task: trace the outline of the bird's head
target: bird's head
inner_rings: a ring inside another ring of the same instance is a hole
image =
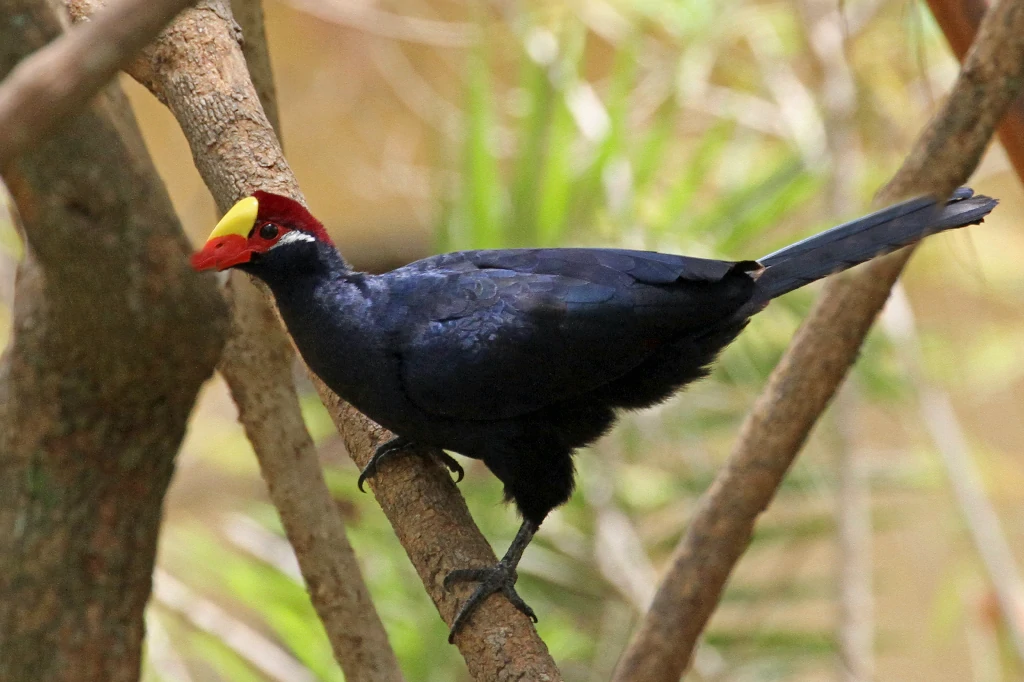
[[[253,195],[237,202],[216,225],[203,248],[191,257],[192,267],[198,271],[213,269],[221,270],[238,267],[256,274],[276,261],[280,264],[301,262],[311,260],[321,244],[333,250],[333,243],[320,222],[300,203],[287,197],[258,190]]]

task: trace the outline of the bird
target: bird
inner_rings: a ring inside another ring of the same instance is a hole
[[[998,202],[962,186],[945,202],[923,195],[819,233],[756,260],[728,261],[616,248],[528,248],[464,251],[432,256],[376,276],[351,269],[319,220],[295,199],[260,190],[241,200],[224,215],[190,263],[196,271],[238,269],[263,281],[271,290],[284,323],[305,363],[331,390],[395,435],[379,447],[359,477],[359,489],[388,459],[429,446],[461,481],[462,468],[445,450],[481,461],[504,485],[504,498],[515,505],[523,521],[506,554],[493,566],[452,570],[443,581],[446,588],[465,581],[478,583],[452,620],[450,643],[488,596],[499,592],[536,623],[537,616],[515,590],[519,560],[548,514],[569,499],[574,487],[574,453],[603,435],[621,413],[663,402],[686,385],[707,375],[715,358],[771,300],[810,283],[942,231],[980,223]]]

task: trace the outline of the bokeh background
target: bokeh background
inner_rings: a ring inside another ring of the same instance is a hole
[[[469,2],[458,0],[265,0],[287,154],[314,209],[347,257],[361,268],[378,272],[442,250],[529,245],[615,245],[725,258],[753,258],[869,209],[872,195],[894,172],[958,70],[925,4],[906,0],[597,0]],[[877,680],[1011,680],[1023,671],[997,606],[990,555],[1008,549],[998,578],[1016,589],[1015,566],[1024,556],[1024,194],[999,145],[991,147],[971,185],[1003,201],[986,225],[930,239],[914,259],[838,400],[822,420],[757,532],[707,633],[689,680],[839,680],[842,641],[866,641]],[[816,295],[813,287],[774,303],[722,357],[712,377],[662,406],[632,416],[578,459],[579,490],[571,502],[552,516],[522,561],[520,591],[540,615],[539,630],[569,681],[607,680],[694,505],[727,455],[739,423]],[[167,505],[154,598],[148,614],[148,681],[341,680],[225,387],[211,379],[195,411]],[[468,679],[460,658],[374,499],[356,492],[356,472],[320,404],[304,382],[306,416],[373,595],[408,679],[435,682]],[[200,244],[217,217],[174,120],[147,92],[124,79],[152,152],[191,237]],[[478,462],[464,461],[468,472],[461,488],[486,535],[502,551],[519,525],[512,511],[500,504],[500,486]],[[0,221],[0,348],[8,335],[14,269],[22,248],[9,218]]]

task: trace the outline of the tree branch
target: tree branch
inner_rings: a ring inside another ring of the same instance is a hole
[[[238,406],[241,420],[255,451],[273,503],[278,510],[312,600],[347,679],[373,681],[402,680],[401,671],[362,576],[358,561],[345,533],[344,523],[323,477],[316,449],[303,421],[292,377],[294,353],[272,310],[247,277],[235,275],[231,278],[232,330],[219,367]],[[232,0],[233,8],[241,12],[240,21],[244,38],[243,53],[261,105],[275,131],[280,134],[276,95],[267,49],[261,0]]]
[[[24,95],[24,75],[67,45],[60,15],[47,0],[0,0],[0,73],[9,74],[19,60],[56,38],[53,49],[30,59],[17,77],[0,85],[6,103],[48,101],[43,111],[6,106],[0,140],[18,139],[19,157],[7,157],[2,175],[19,209],[29,248],[19,270],[13,339],[0,371],[0,679],[16,682],[41,679],[136,682],[140,669],[144,610],[149,594],[164,495],[196,393],[218,359],[226,331],[226,309],[212,278],[197,276],[186,264],[190,248],[144,146],[128,104],[115,84],[95,94],[105,80],[77,71],[93,90],[87,93],[77,82],[66,82],[63,96],[85,104],[45,140],[19,131],[44,129],[42,118],[71,110],[65,103]],[[37,118],[26,125],[19,116]]]
[[[928,0],[929,7],[958,60],[964,61],[978,31],[987,8],[987,3],[983,0]],[[1024,179],[1024,98],[1018,98],[1009,109],[998,130],[1000,141],[1019,178]]]
[[[343,521],[325,482],[314,444],[304,424],[292,378],[293,351],[274,314],[255,287],[242,275],[231,279],[232,298],[232,328],[219,367],[230,388],[247,435],[254,448],[271,497],[298,560],[314,607],[323,623],[337,659],[349,681],[401,681],[401,671],[362,576],[357,559],[346,535]]]
[[[864,338],[912,250],[906,249],[859,268],[854,274],[832,278],[747,417],[730,458],[702,500],[686,532],[672,556],[666,576],[616,672],[615,682],[676,682],[688,665],[696,642],[721,595],[731,570],[749,543],[755,519],[767,507],[800,447],[855,359]],[[925,129],[905,163],[877,198],[881,204],[924,192],[944,197],[966,180],[975,167],[998,122],[1019,93],[1024,79],[1024,1],[1003,0],[988,13],[947,103]]]
[[[157,94],[174,112],[190,142],[197,167],[222,210],[257,188],[301,198],[299,188],[257,103],[256,93],[244,72],[242,56],[232,31],[233,24],[222,2],[208,2],[209,8],[186,11],[145,54],[145,64],[133,63],[130,72]],[[423,457],[407,457],[386,466],[370,485],[444,620],[450,623],[460,602],[472,591],[469,585],[452,594],[444,589],[441,581],[451,569],[496,562],[494,553],[471,519],[463,499],[445,469]],[[474,679],[560,679],[560,675],[529,620],[500,596],[487,601],[456,641]],[[312,378],[357,465],[364,466],[386,433],[331,393],[316,377]],[[267,343],[268,327],[245,330],[242,341],[253,346]],[[75,18],[86,15],[97,4],[96,0],[69,0]]]
[[[403,678],[344,531],[343,523],[324,480],[314,445],[305,427],[291,375],[294,354],[273,313],[243,275],[232,278],[233,304],[232,329],[219,366],[239,409],[240,418],[257,455],[269,491],[298,559],[312,600],[347,679],[384,682]],[[159,86],[158,92],[193,133],[190,143],[205,148],[207,169],[221,158],[246,158],[262,171],[262,179],[223,178],[217,199],[222,208],[248,191],[235,189],[246,184],[294,193],[298,188],[270,183],[271,176],[292,178],[250,83],[245,60],[238,48],[236,27],[224,2],[204,2],[203,7],[187,11],[130,67],[133,74]],[[94,0],[67,3],[75,20],[87,19],[86,12],[102,11],[102,4]],[[205,33],[198,28],[209,21],[214,32]]]
[[[0,129],[6,133],[0,139],[0,169],[17,154],[39,140],[69,115],[82,109],[90,97],[115,76],[137,52],[150,42],[171,19],[194,0],[122,0],[97,16],[95,22],[71,31],[22,62],[8,75],[0,91]]]
[[[242,31],[243,39],[242,49],[249,71],[250,76],[265,114],[279,141],[283,139],[282,135],[275,82],[272,71],[266,35],[262,0],[231,0],[231,10]]]

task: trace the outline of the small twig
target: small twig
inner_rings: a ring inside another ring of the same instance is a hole
[[[479,27],[468,23],[457,23],[400,15],[381,10],[368,3],[346,0],[284,0],[292,7],[322,20],[345,26],[387,39],[444,47],[459,48],[471,47],[478,42],[480,35]]]
[[[160,619],[155,615],[154,610],[147,610],[145,619],[146,629],[146,665],[150,667],[156,672],[160,679],[172,682],[194,682],[185,662],[174,649],[169,636]]]
[[[619,469],[622,465],[614,455],[608,455],[596,475],[580,477],[579,487],[594,516],[594,544],[593,553],[598,569],[607,582],[615,588],[626,602],[637,612],[645,611],[653,598],[656,573],[650,558],[643,546],[640,534],[630,518],[612,504],[615,477],[611,469]]]
[[[219,640],[270,679],[282,682],[314,682],[317,678],[312,672],[287,652],[255,630],[232,616],[221,607],[193,592],[189,587],[164,571],[157,569],[154,574],[154,597],[159,604],[181,616],[195,627]]]
[[[860,345],[910,254],[910,248],[863,266],[854,274],[832,278],[747,417],[730,458],[706,494],[672,558],[652,606],[617,669],[615,682],[675,682],[690,663],[693,647],[720,598],[733,567],[749,543],[756,517],[767,507],[794,458],[859,352]],[[1024,1],[1004,0],[988,13],[946,105],[925,129],[905,163],[877,199],[884,203],[922,192],[945,196],[967,179],[987,145],[999,120],[1019,93],[1024,79]]]
[[[594,475],[580,478],[580,486],[585,493],[584,498],[594,513],[594,557],[598,569],[607,582],[614,587],[635,612],[643,612],[649,607],[654,595],[657,575],[650,557],[644,548],[641,535],[633,521],[613,504],[612,496],[614,487],[611,482],[616,478],[611,471],[599,471]],[[718,666],[714,661],[721,658],[710,646],[705,645],[700,648],[709,655],[695,657],[695,669],[702,679],[715,678]],[[610,652],[602,652],[601,659],[606,659]],[[620,462],[613,462],[611,466],[620,467]]]
[[[777,106],[772,102],[761,97],[730,88],[709,83],[701,83],[693,91],[683,92],[682,104],[685,108],[709,114],[724,119],[732,120],[745,127],[758,132],[791,141],[791,131],[787,126],[780,122],[781,116]]]
[[[62,120],[77,111],[145,46],[153,40],[165,25],[194,0],[122,0],[96,16],[96,21],[70,31],[24,60],[9,74],[0,87],[0,134],[0,168],[4,167],[17,154],[39,140]]]
[[[303,576],[292,546],[287,540],[268,530],[247,515],[234,513],[226,516],[221,525],[222,531],[231,544],[272,567],[279,572],[299,584],[304,584]]]
[[[754,55],[765,83],[778,109],[782,123],[787,128],[789,137],[802,156],[805,166],[813,169],[821,164],[826,154],[825,124],[816,106],[812,95],[791,66],[783,58],[785,49],[781,38],[772,23],[757,21],[748,26],[749,38],[746,42]]]
[[[872,591],[872,541],[870,487],[857,450],[854,430],[851,425],[854,417],[853,400],[848,394],[853,386],[849,386],[837,396],[835,410],[838,423],[836,525],[838,601],[837,641],[839,658],[839,670],[841,682],[869,682],[874,679],[873,641],[874,637],[874,605]]]
[[[1024,605],[1024,583],[996,511],[986,496],[979,471],[973,460],[965,434],[948,395],[931,384],[923,375],[921,364],[921,352],[915,317],[908,298],[901,287],[897,287],[882,319],[889,336],[897,341],[904,365],[915,379],[919,392],[919,411],[933,444],[940,454],[951,486],[973,541],[991,582],[1013,646],[1019,660],[1024,661],[1024,621],[1021,616]]]
[[[462,111],[444,97],[417,71],[415,66],[408,58],[400,45],[385,41],[375,41],[367,45],[368,52],[379,73],[394,95],[407,109],[425,123],[431,126],[453,142],[461,144],[465,129],[465,117]]]

